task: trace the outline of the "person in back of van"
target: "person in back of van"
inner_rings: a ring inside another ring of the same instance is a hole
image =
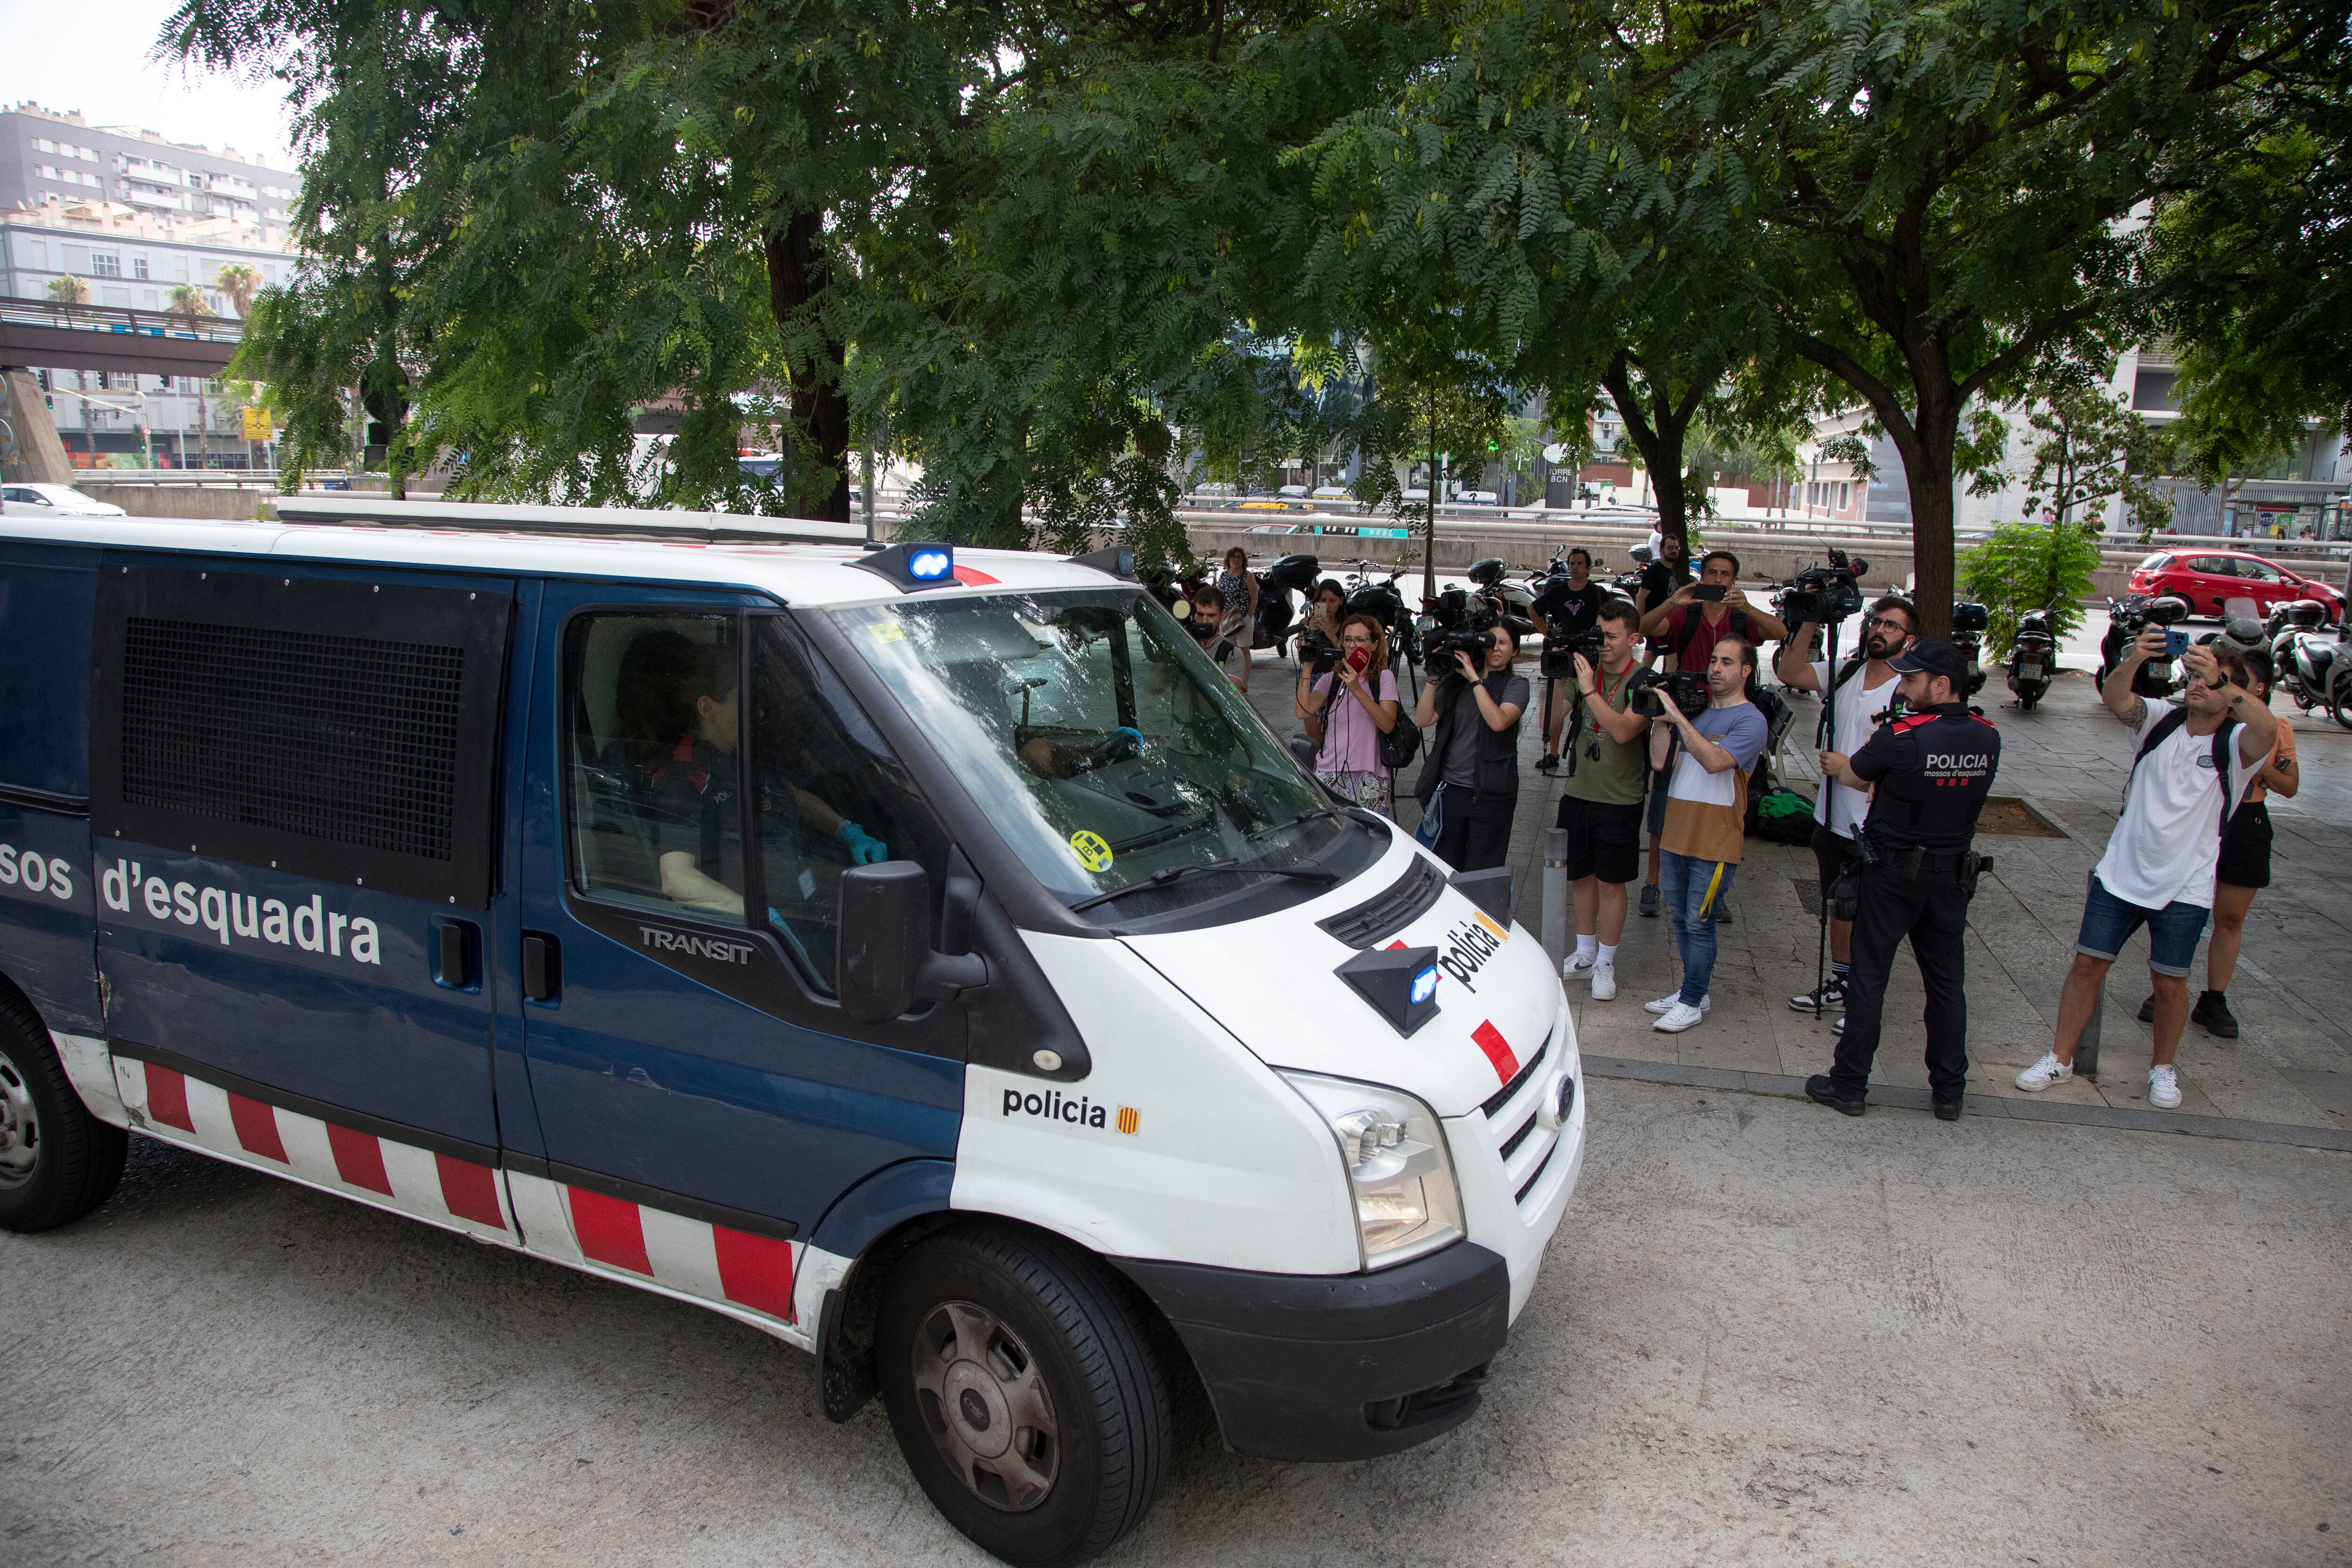
[[[1338,629],[1340,658],[1333,672],[1315,678],[1311,659],[1303,664],[1294,709],[1318,749],[1314,765],[1318,778],[1341,796],[1370,810],[1388,812],[1392,803],[1392,777],[1380,755],[1380,736],[1391,732],[1400,717],[1394,671],[1390,668],[1385,633],[1372,616],[1350,615]]]
[[[652,735],[678,737],[641,760],[645,794],[644,815],[652,833],[663,894],[682,905],[740,920],[743,912],[739,751],[740,718],[738,662],[732,647],[701,647],[676,631],[656,630],[637,637],[623,658],[618,699],[625,729],[642,751]],[[887,858],[887,847],[814,794],[795,784],[788,790],[807,828],[840,841],[853,864],[875,864]]]
[[[1511,672],[1517,644],[1507,624],[1496,624],[1481,669],[1465,651],[1455,652],[1455,670],[1441,680],[1424,682],[1412,719],[1420,728],[1435,727],[1428,757],[1415,786],[1425,821],[1433,813],[1440,822],[1433,835],[1423,839],[1441,858],[1459,871],[1487,869],[1505,864],[1518,784],[1517,729],[1530,693],[1528,680]]]

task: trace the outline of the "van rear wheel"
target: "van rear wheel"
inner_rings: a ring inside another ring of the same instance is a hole
[[[0,1229],[21,1233],[41,1232],[67,1223],[101,1205],[119,1184],[127,1152],[128,1133],[92,1116],[76,1093],[45,1030],[27,1007],[13,995],[0,995]]]
[[[877,1357],[883,1398],[902,1452],[920,1485],[948,1521],[983,1549],[1023,1567],[1079,1563],[1108,1549],[1140,1521],[1164,1484],[1172,1434],[1166,1379],[1148,1325],[1120,1283],[1084,1251],[1050,1237],[1005,1228],[978,1227],[942,1233],[906,1256],[887,1285],[877,1324]]]

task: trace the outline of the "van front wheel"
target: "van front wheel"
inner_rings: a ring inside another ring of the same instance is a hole
[[[67,1223],[101,1205],[119,1184],[127,1152],[128,1133],[92,1116],[81,1101],[38,1020],[14,995],[0,995],[0,1229],[21,1233],[41,1232]]]
[[[881,1390],[898,1444],[920,1485],[950,1522],[985,1550],[1023,1567],[1082,1562],[1108,1549],[1141,1521],[1163,1485],[1171,1437],[1167,1382],[1147,1325],[1121,1283],[1085,1252],[1049,1237],[977,1226],[941,1234],[910,1252],[892,1273],[878,1316],[877,1353]]]

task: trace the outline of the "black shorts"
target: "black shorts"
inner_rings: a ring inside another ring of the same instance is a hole
[[[1601,882],[1621,885],[1633,881],[1640,874],[1640,837],[1644,809],[1643,803],[1605,804],[1563,795],[1559,805],[1558,826],[1567,831],[1566,876],[1571,881],[1596,875]]]
[[[1853,839],[1836,834],[1817,820],[1813,828],[1811,847],[1816,858],[1820,888],[1824,899],[1844,866],[1858,858]]]
[[[2258,889],[2269,886],[2273,832],[2265,803],[2257,801],[2240,805],[2223,837],[2217,865],[2216,879],[2220,883],[2241,888]]]

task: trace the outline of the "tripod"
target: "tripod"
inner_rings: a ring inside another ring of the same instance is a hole
[[[1822,714],[1817,727],[1816,744],[1817,757],[1824,742],[1834,738],[1832,713],[1838,683],[1836,677],[1838,620],[1832,619],[1824,626],[1824,674]],[[1827,938],[1831,914],[1832,886],[1824,882],[1819,889],[1819,923],[1816,985],[1813,991],[1813,1011],[1817,1023],[1822,1015],[1827,972]],[[1823,774],[1819,784],[1823,805],[1822,821],[1827,822],[1834,816],[1834,804],[1828,793],[1834,787],[1834,782]]]

